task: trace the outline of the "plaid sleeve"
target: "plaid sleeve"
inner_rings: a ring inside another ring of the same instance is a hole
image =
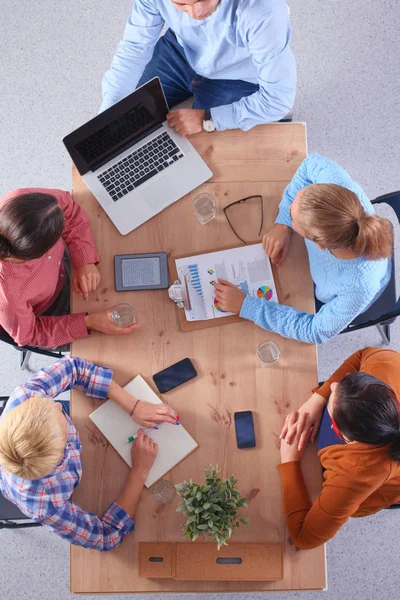
[[[71,357],[64,357],[64,358],[41,370],[23,385],[16,389],[10,397],[4,412],[11,410],[32,396],[46,396],[55,397],[65,391],[75,388],[79,388],[87,395],[95,398],[106,399],[112,378],[112,370],[104,367],[101,367],[81,358]]]
[[[41,523],[55,533],[72,544],[104,552],[112,550],[120,544],[126,536],[135,529],[134,523],[130,516],[116,503],[112,503],[102,518],[92,513],[84,511],[72,502],[67,501],[60,506],[54,508],[53,513],[41,520]]]

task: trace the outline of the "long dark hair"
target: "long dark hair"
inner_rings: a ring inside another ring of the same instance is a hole
[[[361,372],[347,374],[339,383],[336,392],[336,401],[333,408],[333,418],[342,434],[350,440],[372,445],[378,445],[392,443],[390,453],[393,460],[400,461],[400,405],[392,388],[388,385],[374,376]]]
[[[3,206],[0,211],[0,261],[11,256],[23,260],[31,260],[44,255],[58,240],[62,234],[64,223],[64,214],[56,198],[52,195],[44,193],[25,193],[14,197]]]

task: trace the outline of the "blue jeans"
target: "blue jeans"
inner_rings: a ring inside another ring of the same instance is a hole
[[[193,108],[205,109],[233,103],[258,91],[259,85],[239,80],[232,80],[210,79],[197,75],[188,63],[183,49],[179,44],[174,33],[169,28],[164,36],[160,37],[155,47],[152,59],[147,65],[139,82],[138,87],[155,77],[159,77],[165,94],[168,105],[170,109],[194,95]]]

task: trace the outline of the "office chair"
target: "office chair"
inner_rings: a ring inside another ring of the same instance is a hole
[[[400,299],[397,295],[396,290],[396,282],[395,257],[393,252],[391,278],[386,288],[374,303],[363,313],[354,319],[353,322],[344,329],[340,334],[351,332],[373,326],[376,326],[381,335],[384,345],[390,344],[390,326],[400,314]],[[371,202],[374,204],[388,204],[394,211],[399,222],[400,222],[400,191],[380,196]],[[324,305],[315,297],[316,313]]]
[[[20,511],[17,506],[10,502],[0,493],[0,529],[15,529],[40,526],[42,524],[29,520],[29,518]],[[0,396],[0,416],[1,416],[9,397]],[[14,522],[23,520],[26,521],[22,523]]]
[[[31,346],[19,346],[4,329],[0,328],[0,341],[12,346],[21,353],[20,358],[20,365],[22,370],[26,370],[28,365],[30,354],[34,353],[55,358],[56,359],[60,359],[65,355],[60,351],[56,350],[52,350],[39,347]]]

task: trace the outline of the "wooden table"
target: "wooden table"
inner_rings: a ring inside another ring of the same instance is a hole
[[[240,528],[234,539],[238,541],[281,541],[285,543],[284,580],[275,582],[182,582],[138,578],[137,561],[138,542],[181,540],[182,514],[176,512],[178,497],[170,505],[160,505],[153,498],[150,490],[144,491],[136,517],[136,531],[112,552],[102,553],[71,546],[71,591],[88,593],[189,592],[323,589],[326,583],[324,547],[298,552],[287,538],[282,506],[280,481],[276,467],[279,462],[279,434],[286,413],[304,402],[317,382],[316,347],[285,339],[265,331],[248,321],[182,334],[178,328],[177,309],[165,291],[115,293],[114,288],[113,255],[125,253],[165,251],[174,256],[238,245],[223,215],[222,207],[249,194],[262,194],[264,202],[264,233],[273,225],[283,190],[306,154],[306,131],[304,123],[261,125],[244,134],[239,130],[193,136],[191,140],[215,174],[211,180],[127,236],[121,237],[75,171],[73,178],[74,197],[90,217],[94,238],[101,257],[100,268],[102,279],[99,291],[86,303],[74,295],[72,307],[74,313],[85,308],[90,311],[127,301],[135,307],[141,327],[135,334],[125,337],[107,337],[94,333],[88,338],[73,343],[72,353],[113,368],[116,381],[123,385],[139,373],[151,384],[154,373],[186,357],[193,358],[199,377],[165,395],[176,409],[183,424],[201,446],[169,474],[168,478],[175,484],[189,478],[203,480],[202,468],[210,463],[219,465],[227,477],[233,473],[239,478],[238,488],[249,498],[249,526]],[[99,404],[75,390],[72,394],[72,416],[82,439],[83,478],[73,498],[82,508],[101,515],[118,495],[127,477],[128,467],[87,417]],[[281,302],[313,313],[313,291],[304,242],[294,234],[287,260],[279,270],[277,281]],[[254,410],[257,448],[248,452],[236,448],[233,412],[246,409]],[[191,201],[201,191],[209,191],[217,200],[217,218],[205,226],[197,223]],[[275,339],[281,347],[281,357],[273,367],[261,368],[256,355],[257,345],[266,339]],[[318,493],[321,483],[319,462],[314,447],[304,457],[303,470],[313,497]]]

